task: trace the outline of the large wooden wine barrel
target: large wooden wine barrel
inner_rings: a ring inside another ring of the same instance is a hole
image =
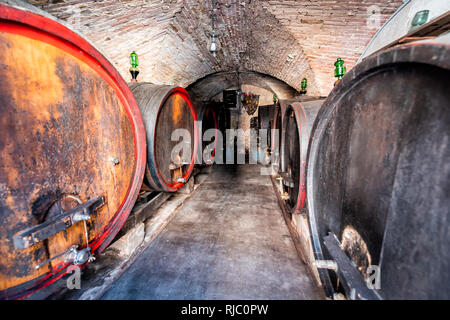
[[[212,104],[206,104],[200,111],[198,116],[199,118],[199,136],[199,146],[201,146],[198,151],[198,164],[211,165],[214,161],[217,147],[218,139],[218,134],[219,126],[218,121],[214,107]],[[215,132],[211,132],[212,129]],[[212,137],[208,136],[212,134]],[[202,140],[205,138],[206,141]]]
[[[275,172],[280,172],[283,170],[282,165],[282,158],[281,154],[283,149],[282,133],[283,123],[283,117],[289,105],[295,102],[309,101],[314,100],[318,100],[318,97],[300,96],[293,99],[282,99],[278,100],[273,110],[271,130],[271,139],[270,137],[271,145],[271,159],[272,167]]]
[[[449,42],[443,43],[430,41],[405,45],[384,51],[368,58],[351,70],[333,90],[320,111],[313,129],[313,137],[310,146],[307,177],[307,195],[312,239],[316,260],[333,259],[339,255],[339,246],[353,261],[362,277],[367,278],[368,265],[379,266],[380,286],[372,292],[374,296],[389,299],[449,299],[450,241],[449,231],[450,209],[450,49]],[[320,269],[322,283],[329,294],[337,290],[335,281],[331,280],[334,273]],[[338,274],[344,276],[339,270],[353,271],[338,264]],[[350,288],[343,287],[346,294]],[[359,292],[352,295],[358,299]]]
[[[0,299],[10,299],[23,297],[55,281],[76,265],[84,265],[107,246],[122,226],[134,204],[141,186],[146,162],[144,126],[135,100],[126,83],[112,65],[87,41],[43,12],[31,6],[20,7],[17,3],[9,0],[10,5],[0,2],[0,139]]]
[[[281,152],[282,162],[282,174],[284,189],[288,196],[286,202],[292,213],[297,212],[304,207],[306,195],[306,178],[307,156],[308,146],[310,138],[310,133],[317,114],[324,100],[318,100],[307,102],[294,102],[289,104],[284,113],[282,124],[282,148]]]
[[[197,114],[186,90],[182,88],[148,83],[131,83],[130,87],[135,97],[142,115],[147,135],[147,164],[145,176],[145,181],[151,189],[156,191],[175,192],[187,182],[193,170],[198,146],[198,131]],[[178,128],[189,135],[178,140],[177,136],[172,137]],[[175,146],[183,142],[187,148],[178,152],[173,152]]]

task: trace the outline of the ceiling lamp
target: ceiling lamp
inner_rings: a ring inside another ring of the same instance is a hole
[[[213,30],[211,36],[211,42],[209,51],[211,52],[214,57],[216,57],[217,47],[216,37],[214,29]]]
[[[212,0],[211,20],[212,29],[212,33],[210,34],[211,38],[211,40],[209,48],[210,53],[215,57],[216,57],[217,49],[217,36],[215,30],[215,0]]]

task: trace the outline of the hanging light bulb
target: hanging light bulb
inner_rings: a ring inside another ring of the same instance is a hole
[[[216,37],[215,30],[215,0],[212,0],[211,20],[212,33],[211,34],[211,41],[209,50],[211,54],[215,57],[216,57],[217,47]]]
[[[214,55],[212,56],[216,57],[217,46],[215,33],[213,29],[213,31],[211,35],[211,39],[210,52]]]

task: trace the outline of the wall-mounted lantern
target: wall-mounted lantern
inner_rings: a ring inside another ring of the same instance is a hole
[[[337,79],[335,83],[334,84],[335,87],[346,73],[346,66],[344,66],[344,60],[343,60],[340,58],[338,58],[334,65],[335,65],[336,69],[335,67],[334,75]]]
[[[212,54],[215,58],[216,57],[217,47],[217,41],[215,31],[213,30],[211,34],[211,41],[209,50]]]
[[[429,14],[429,10],[423,10],[416,13],[411,23],[411,26],[410,31],[412,31],[418,28],[428,22]]]
[[[303,78],[301,82],[301,87],[300,94],[306,94],[307,92],[307,79],[305,78]]]
[[[132,51],[132,52],[129,57],[131,66],[129,70],[131,74],[132,78],[131,82],[137,82],[137,77],[139,73],[138,64],[139,66],[138,60],[138,56],[135,51]]]

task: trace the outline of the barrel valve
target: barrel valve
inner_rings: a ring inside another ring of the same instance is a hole
[[[60,257],[64,257],[64,262],[76,265],[82,265],[87,262],[91,262],[96,259],[91,253],[91,248],[89,247],[83,248],[85,249],[78,250],[78,245],[73,245],[72,247],[65,251],[49,259],[42,262],[33,268],[38,269],[44,265]]]
[[[80,250],[76,248],[69,253],[66,257],[65,261],[69,263],[71,263],[75,265],[82,265],[86,263],[87,262],[91,262],[96,259],[95,258],[91,253],[91,249],[89,246],[85,248]]]

